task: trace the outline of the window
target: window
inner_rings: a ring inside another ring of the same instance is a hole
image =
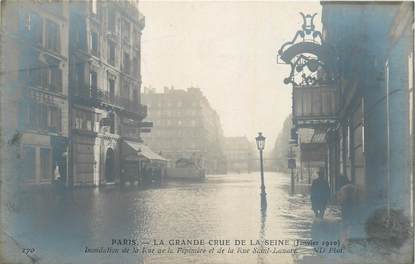
[[[126,74],[130,74],[130,57],[128,53],[124,53],[123,62],[123,70]]]
[[[96,131],[100,131],[100,126],[101,114],[97,113],[95,113],[94,115],[93,113],[94,119],[94,125],[93,130]]]
[[[121,97],[125,98],[129,98],[130,90],[130,85],[128,81],[123,81],[123,84],[121,92]]]
[[[71,42],[73,41],[75,47],[82,49],[85,49],[86,47],[87,40],[86,35],[86,27],[85,18],[81,16],[76,16],[75,18],[74,16],[73,26],[71,26],[71,32],[73,29],[73,34],[74,36],[72,40],[71,38]]]
[[[80,111],[82,110],[77,110],[75,114],[75,127],[78,129],[93,131],[94,131],[93,122],[94,124],[93,120],[94,114],[90,112]]]
[[[40,83],[36,84],[35,85],[35,86],[39,86],[43,89],[49,90],[50,78],[50,70],[48,65],[43,63],[40,63],[40,69],[38,69],[38,77],[36,78],[39,78],[38,82]]]
[[[109,64],[113,65],[114,67],[115,65],[115,45],[113,41],[109,40],[108,43],[108,60]]]
[[[59,32],[59,28],[57,24],[51,21],[48,21],[47,26],[47,39],[46,48],[53,50],[51,51],[59,52],[60,50],[60,43]]]
[[[135,57],[133,59],[133,73],[135,76],[133,77],[138,78],[139,74],[139,66],[138,59],[139,58]]]
[[[81,96],[85,94],[85,69],[83,64],[80,64],[76,66],[75,75],[75,85],[77,89],[77,95],[80,96]]]
[[[32,27],[32,14],[26,14],[24,20],[24,31],[29,32],[31,31]]]
[[[123,31],[124,39],[128,41],[130,40],[130,36],[131,32],[130,34],[131,29],[131,25],[128,21],[124,21],[123,26]]]
[[[82,116],[80,111],[75,111],[75,128],[78,129],[82,129]]]
[[[29,69],[29,84],[34,87],[43,86],[44,82],[43,74],[44,69],[43,71],[44,64],[42,63],[38,63],[39,68],[33,68]]]
[[[62,128],[62,116],[61,109],[58,107],[54,106],[50,106],[49,111],[49,130],[51,130],[55,132],[60,132]]]
[[[62,72],[59,66],[52,66],[52,68],[49,68],[48,73],[48,84],[49,90],[53,91],[54,92],[62,92]]]
[[[114,134],[115,132],[115,125],[114,121],[115,117],[114,118],[114,113],[110,113],[109,118],[110,116],[111,120],[110,133]]]
[[[115,11],[110,7],[108,10],[108,30],[112,33],[116,33],[116,18]]]
[[[91,34],[91,51],[94,56],[99,56],[98,38],[98,34],[96,32],[92,31]]]
[[[48,109],[47,105],[43,104],[37,104],[39,116],[39,121],[40,121],[39,125],[38,129],[39,128],[42,130],[47,130],[48,128]]]
[[[115,99],[115,80],[113,78],[109,78],[108,83],[108,98],[111,103],[114,103]]]
[[[52,173],[51,154],[51,150],[47,148],[40,148],[40,166],[41,178],[46,179],[51,179]]]
[[[97,95],[97,73],[95,71],[91,71],[90,74],[90,92],[89,96],[93,96],[92,97]]]
[[[84,126],[83,128],[90,131],[94,131],[93,122],[93,113],[89,112],[83,114],[86,114],[84,115],[85,117],[84,122]]]
[[[36,166],[35,164],[36,160],[35,158],[36,154],[36,150],[34,147],[28,146],[23,146],[23,162],[22,160],[23,177],[26,179],[33,179],[35,178],[36,170]]]
[[[136,104],[137,105],[139,101],[138,95],[139,97],[137,89],[134,89],[133,92],[133,100],[134,104]]]
[[[48,65],[44,63],[39,61],[35,63],[29,63],[23,59],[20,63],[20,67],[21,71],[19,73],[19,80],[23,83],[33,87],[47,88],[48,84],[47,79]]]
[[[36,127],[37,119],[38,117],[36,111],[36,104],[33,102],[29,102],[26,109],[27,109],[26,115],[25,115],[27,119],[26,118],[26,122],[25,122],[27,127],[32,129]]]
[[[42,19],[38,14],[34,13],[27,13],[22,15],[20,18],[20,30],[26,34],[28,38],[35,42],[39,44],[42,44],[42,33],[43,23]]]

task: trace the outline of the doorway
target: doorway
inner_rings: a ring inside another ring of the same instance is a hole
[[[114,158],[114,151],[110,148],[108,148],[106,153],[105,168],[105,179],[107,183],[111,183],[114,182],[115,178],[114,171],[114,163],[115,165]]]

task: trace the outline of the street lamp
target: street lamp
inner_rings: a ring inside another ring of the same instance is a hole
[[[266,195],[264,181],[263,162],[263,152],[265,145],[265,139],[266,139],[262,134],[262,132],[259,132],[257,137],[254,139],[256,139],[257,149],[259,150],[260,158],[260,162],[261,182],[261,208],[262,210],[266,208],[267,204],[266,199]]]

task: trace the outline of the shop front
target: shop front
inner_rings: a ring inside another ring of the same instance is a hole
[[[168,160],[153,151],[147,146],[142,143],[124,140],[122,143],[122,147],[121,151],[122,155],[122,161],[121,180],[124,185],[138,185],[142,186],[146,185],[161,184],[165,177]]]

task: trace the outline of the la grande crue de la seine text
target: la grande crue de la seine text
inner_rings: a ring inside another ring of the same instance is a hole
[[[236,239],[232,240],[228,239],[208,239],[210,240],[198,239],[189,240],[183,239],[171,239],[167,240],[161,239],[157,239],[149,240],[145,241],[136,239],[111,239],[111,245],[126,246],[151,245],[156,246],[214,246],[241,246],[245,245],[250,246],[290,246],[339,246],[340,241],[321,241],[309,240],[297,239],[293,240],[283,239],[252,239],[248,240],[240,239]]]

